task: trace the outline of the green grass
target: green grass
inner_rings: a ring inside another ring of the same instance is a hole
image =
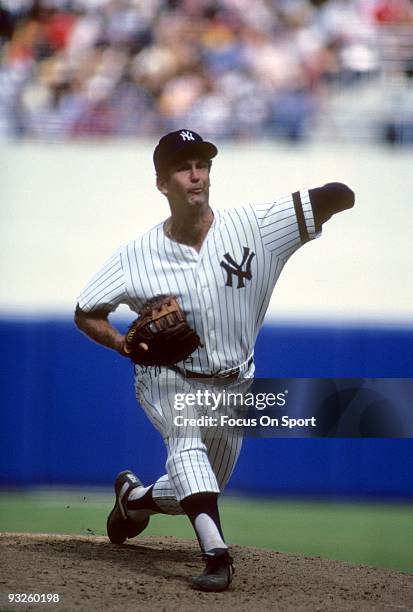
[[[234,497],[223,497],[221,504],[222,521],[227,541],[234,544],[262,547],[296,554],[342,560],[352,563],[383,567],[396,570],[413,572],[413,505],[317,502],[265,501]],[[104,535],[107,515],[112,506],[112,495],[108,492],[47,492],[8,493],[0,494],[0,531]],[[170,535],[180,538],[195,538],[187,517],[158,515],[152,518],[145,535]]]

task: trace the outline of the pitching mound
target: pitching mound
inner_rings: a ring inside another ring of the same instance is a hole
[[[352,611],[411,610],[413,606],[413,580],[410,574],[347,564],[340,562],[297,556],[253,548],[233,547],[236,570],[233,584],[227,592],[216,594],[201,593],[190,589],[188,577],[200,573],[202,567],[196,543],[168,538],[140,538],[121,546],[111,545],[105,537],[91,537],[14,534],[3,534],[0,539],[0,590],[3,594],[0,610],[34,610],[135,611],[170,611],[176,609],[185,612],[220,610],[235,610],[239,612],[257,610],[286,611],[293,610],[312,611],[321,610]],[[59,593],[61,600],[59,604],[22,604],[10,606],[3,597],[9,592],[20,593]]]

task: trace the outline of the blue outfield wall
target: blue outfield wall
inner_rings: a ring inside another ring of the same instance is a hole
[[[4,320],[0,321],[1,352],[3,359],[0,376],[1,394],[0,486],[51,485],[112,485],[114,474],[127,467],[135,469],[145,482],[151,482],[163,472],[165,457],[163,442],[135,401],[131,364],[119,356],[91,342],[76,330],[71,321],[55,320]],[[347,497],[369,497],[413,499],[413,439],[262,439],[246,438],[236,469],[227,490],[254,494]],[[261,377],[413,377],[413,328],[307,326],[280,325],[263,327],[256,348],[257,375]]]

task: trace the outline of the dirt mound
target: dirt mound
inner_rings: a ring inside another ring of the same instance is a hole
[[[411,610],[413,606],[413,577],[408,574],[314,558],[297,556],[249,547],[232,547],[236,570],[233,583],[227,592],[218,594],[201,593],[190,589],[188,577],[200,573],[202,565],[196,543],[168,538],[149,537],[137,539],[120,546],[110,544],[105,537],[92,536],[88,537],[22,534],[2,534],[0,541],[0,592],[3,593],[0,610],[18,610],[100,611],[169,612],[174,609],[186,612],[235,610],[239,612],[258,610],[282,611],[301,610],[306,612],[320,610],[352,611]],[[7,593],[59,593],[60,604],[7,604]]]

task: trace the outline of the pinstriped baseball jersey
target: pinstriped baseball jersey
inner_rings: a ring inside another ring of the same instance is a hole
[[[265,315],[274,287],[287,260],[303,243],[316,235],[313,215],[308,190],[302,190],[298,194],[284,196],[271,203],[255,206],[249,204],[235,209],[214,211],[214,219],[199,253],[191,247],[172,241],[165,234],[162,222],[140,237],[119,249],[89,283],[79,297],[78,302],[81,309],[87,312],[97,309],[114,310],[123,302],[137,313],[146,300],[160,293],[176,294],[189,322],[198,333],[203,345],[183,364],[185,368],[204,373],[222,373],[248,361],[253,353],[255,341]]]

